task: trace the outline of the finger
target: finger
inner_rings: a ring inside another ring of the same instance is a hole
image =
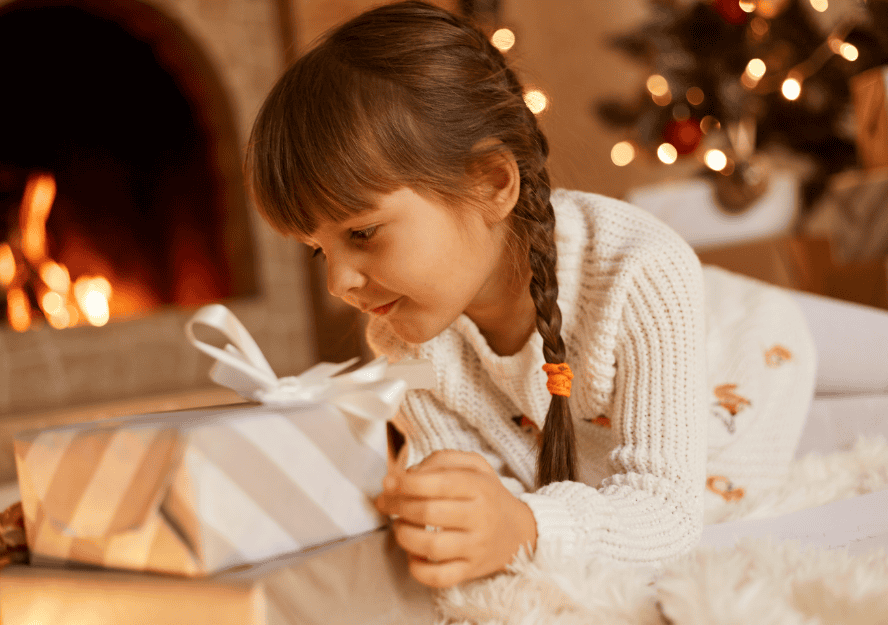
[[[418,526],[430,525],[452,529],[466,529],[472,526],[472,520],[473,516],[465,501],[449,499],[423,499],[409,498],[398,496],[383,495],[379,499],[384,500],[380,509],[382,513],[390,516],[394,515],[403,520]]]
[[[493,471],[492,467],[483,456],[474,452],[468,452],[449,449],[434,452],[425,458],[418,464],[411,467],[407,471],[422,471],[440,469],[449,469],[454,468],[473,469],[483,471]]]
[[[482,486],[482,474],[473,469],[450,469],[407,473],[385,479],[386,493],[395,493],[405,497],[449,499],[474,499],[477,493]]]
[[[467,559],[471,556],[468,533],[456,530],[430,531],[424,527],[419,527],[399,520],[394,523],[392,528],[396,541],[408,554],[426,559],[430,561],[440,563],[452,560]]]
[[[408,558],[408,570],[415,579],[424,585],[434,588],[446,588],[471,578],[469,572],[471,568],[470,563],[464,560],[455,560],[439,563],[430,562],[422,558],[412,556]]]

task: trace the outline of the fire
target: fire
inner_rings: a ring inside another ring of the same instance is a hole
[[[46,232],[46,224],[56,196],[56,182],[51,174],[40,173],[29,176],[22,199],[19,217],[19,229],[9,241],[0,243],[0,288],[6,291],[7,313],[10,326],[21,333],[32,327],[35,315],[29,295],[29,289],[38,308],[52,328],[61,329],[87,323],[94,326],[104,326],[113,314],[129,314],[157,304],[144,286],[115,282],[115,288],[107,276],[114,273],[104,260],[85,247],[78,249],[79,259],[89,259],[90,266],[102,273],[72,277],[66,266],[49,257]]]
[[[30,177],[26,186],[21,206],[20,219],[22,253],[32,265],[37,265],[47,257],[45,225],[55,198],[56,190],[55,179],[49,174],[35,174]]]
[[[16,270],[15,259],[11,247],[7,242],[0,244],[0,285],[4,288],[9,288],[15,278]]]
[[[109,281],[101,276],[94,277],[82,276],[74,283],[74,290],[79,307],[85,314],[90,324],[96,326],[106,325],[110,317],[109,301],[112,296],[112,289]]]

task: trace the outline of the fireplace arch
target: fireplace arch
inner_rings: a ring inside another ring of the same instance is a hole
[[[57,193],[46,223],[47,255],[69,269],[72,278],[82,274],[111,274],[121,288],[138,284],[120,310],[123,316],[136,316],[165,305],[191,306],[220,299],[253,294],[256,289],[252,244],[234,115],[226,90],[202,49],[177,22],[156,8],[134,0],[17,0],[0,7],[0,57],[10,60],[0,77],[9,96],[0,103],[0,125],[4,126],[0,154],[0,240],[21,231],[19,203],[30,178],[36,172],[49,172],[56,180]],[[30,287],[29,296],[39,311],[37,287]]]

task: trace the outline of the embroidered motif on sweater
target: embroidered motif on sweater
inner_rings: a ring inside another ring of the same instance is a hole
[[[781,345],[777,344],[770,348],[765,354],[765,361],[768,367],[775,368],[779,367],[792,359],[792,354],[788,349]]]
[[[751,401],[733,391],[737,388],[737,384],[723,384],[715,387],[714,392],[717,399],[715,406],[717,407],[713,412],[723,423],[728,431],[733,434],[736,429],[735,418],[741,411],[751,405]],[[718,410],[719,407],[724,410]]]
[[[593,418],[584,419],[588,422],[606,428],[611,428],[612,426],[610,418],[604,415],[599,415]]]
[[[512,421],[524,432],[527,434],[533,434],[538,438],[542,435],[537,425],[525,415],[512,416]]]
[[[723,498],[728,502],[738,501],[743,498],[745,492],[743,488],[735,487],[733,483],[726,477],[722,476],[708,476],[706,483],[707,489]]]

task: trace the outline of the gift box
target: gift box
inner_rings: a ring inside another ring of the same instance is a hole
[[[776,285],[781,287],[823,294],[826,289],[826,277],[834,263],[832,256],[830,243],[826,238],[785,236],[775,238],[746,242],[698,251],[698,256],[703,264],[713,265]]]
[[[888,259],[875,259],[864,261],[843,263],[837,262],[832,251],[832,242],[826,237],[788,236],[727,246],[697,252],[701,263],[716,266],[782,287],[835,298],[875,307],[888,308]]]
[[[851,78],[850,85],[856,115],[857,135],[856,133],[858,156],[861,166],[865,168],[875,168],[888,166],[888,66],[882,66],[861,73]]]
[[[871,170],[849,170],[831,178],[824,193],[804,222],[804,231],[807,235],[828,237],[832,243],[838,263],[866,261],[888,257],[888,167]]]
[[[185,330],[193,345],[218,359],[210,377],[231,387],[249,399],[264,403],[136,416],[17,433],[14,446],[27,538],[33,564],[76,562],[108,568],[142,570],[190,576],[207,575],[371,531],[385,523],[372,504],[387,469],[386,420],[394,416],[406,390],[430,385],[431,365],[417,361],[390,365],[382,358],[349,373],[340,373],[354,363],[316,365],[299,376],[278,379],[245,329],[225,307],[213,305],[199,310]],[[194,325],[206,325],[219,331],[232,342],[222,350],[195,338]]]
[[[216,580],[192,579],[100,570],[71,570],[15,565],[5,568],[0,574],[0,611],[4,625],[176,625],[183,623],[195,625],[265,625],[267,621],[265,596],[261,585],[244,582],[221,582]]]

